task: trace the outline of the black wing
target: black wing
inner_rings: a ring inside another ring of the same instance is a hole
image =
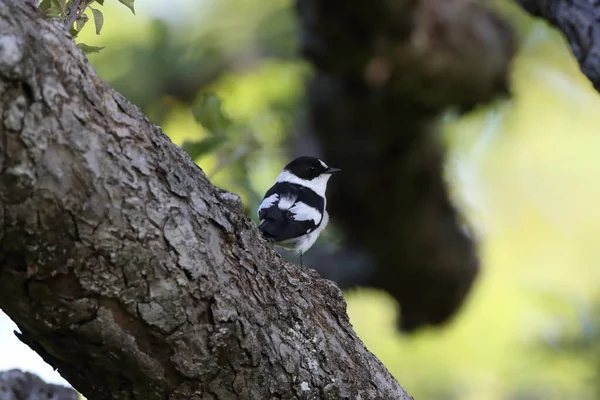
[[[295,214],[289,210],[299,201],[312,208],[319,211],[321,216],[324,208],[324,203],[323,199],[311,190],[302,186],[283,182],[275,184],[266,194],[258,210],[258,215],[261,222],[258,228],[262,232],[264,236],[273,240],[279,242],[299,237],[313,231],[319,225],[321,221],[316,222],[312,219],[300,220],[294,219]]]
[[[266,210],[261,223],[258,227],[264,236],[277,242],[281,242],[290,239],[296,238],[312,231],[317,227],[313,220],[297,221],[293,219],[293,214],[288,210],[281,210],[275,205]]]

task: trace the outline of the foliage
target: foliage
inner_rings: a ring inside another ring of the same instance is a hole
[[[39,4],[39,9],[49,17],[62,22],[75,39],[89,21],[89,17],[85,14],[88,8],[91,12],[93,17],[95,28],[95,33],[100,36],[104,22],[104,15],[99,9],[93,7],[103,6],[105,0],[42,0]],[[99,46],[93,46],[83,43],[79,43],[78,46],[86,54],[100,52],[104,47]],[[121,3],[126,6],[134,13],[134,0],[117,0]]]

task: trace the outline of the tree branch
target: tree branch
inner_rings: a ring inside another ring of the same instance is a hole
[[[600,5],[597,1],[583,0],[515,0],[525,10],[534,16],[542,17],[562,31],[571,47],[583,73],[588,77],[596,90],[600,92],[600,23]]]
[[[304,54],[315,65],[316,73],[308,88],[311,128],[321,145],[324,158],[332,165],[338,166],[345,171],[332,184],[330,207],[333,219],[341,225],[351,247],[364,249],[374,260],[373,283],[393,295],[401,305],[400,329],[409,332],[424,325],[444,323],[454,314],[466,296],[478,270],[475,246],[461,228],[458,216],[448,197],[443,177],[443,151],[436,139],[434,125],[437,116],[450,106],[466,110],[506,92],[509,66],[514,53],[514,35],[510,26],[480,2],[465,0],[374,0],[367,3],[356,0],[296,0],[301,18]]]
[[[38,376],[17,370],[9,370],[7,371],[0,371],[0,399],[5,400],[77,400],[78,396],[77,392],[71,388],[58,385],[50,384],[44,382]]]
[[[79,6],[80,0],[73,0],[73,2],[69,10],[65,23],[65,27],[68,31],[70,29],[77,18],[79,10]]]
[[[340,289],[312,272],[286,263],[260,235],[251,220],[243,215],[239,197],[214,187],[198,167],[134,106],[100,80],[61,25],[45,20],[35,8],[18,0],[0,1],[0,228],[0,307],[19,325],[23,339],[88,399],[286,399],[345,398],[410,399],[382,364],[367,350],[351,328]]]

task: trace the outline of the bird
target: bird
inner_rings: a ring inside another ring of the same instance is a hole
[[[329,166],[317,157],[301,156],[288,163],[278,175],[275,183],[265,194],[257,212],[260,222],[258,228],[262,233],[264,237],[282,247],[292,250],[300,259],[301,266],[303,266],[302,258],[304,253],[310,249],[329,222],[329,216],[326,209],[326,190],[328,181],[333,174],[341,171],[341,169]]]

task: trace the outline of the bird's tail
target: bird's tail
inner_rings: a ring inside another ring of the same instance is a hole
[[[271,221],[265,220],[264,220],[258,225],[258,229],[260,230],[264,237],[268,237],[268,226],[270,222]]]
[[[264,219],[258,227],[258,228],[262,233],[264,237],[268,239],[275,240],[285,226],[282,221],[268,219]]]

